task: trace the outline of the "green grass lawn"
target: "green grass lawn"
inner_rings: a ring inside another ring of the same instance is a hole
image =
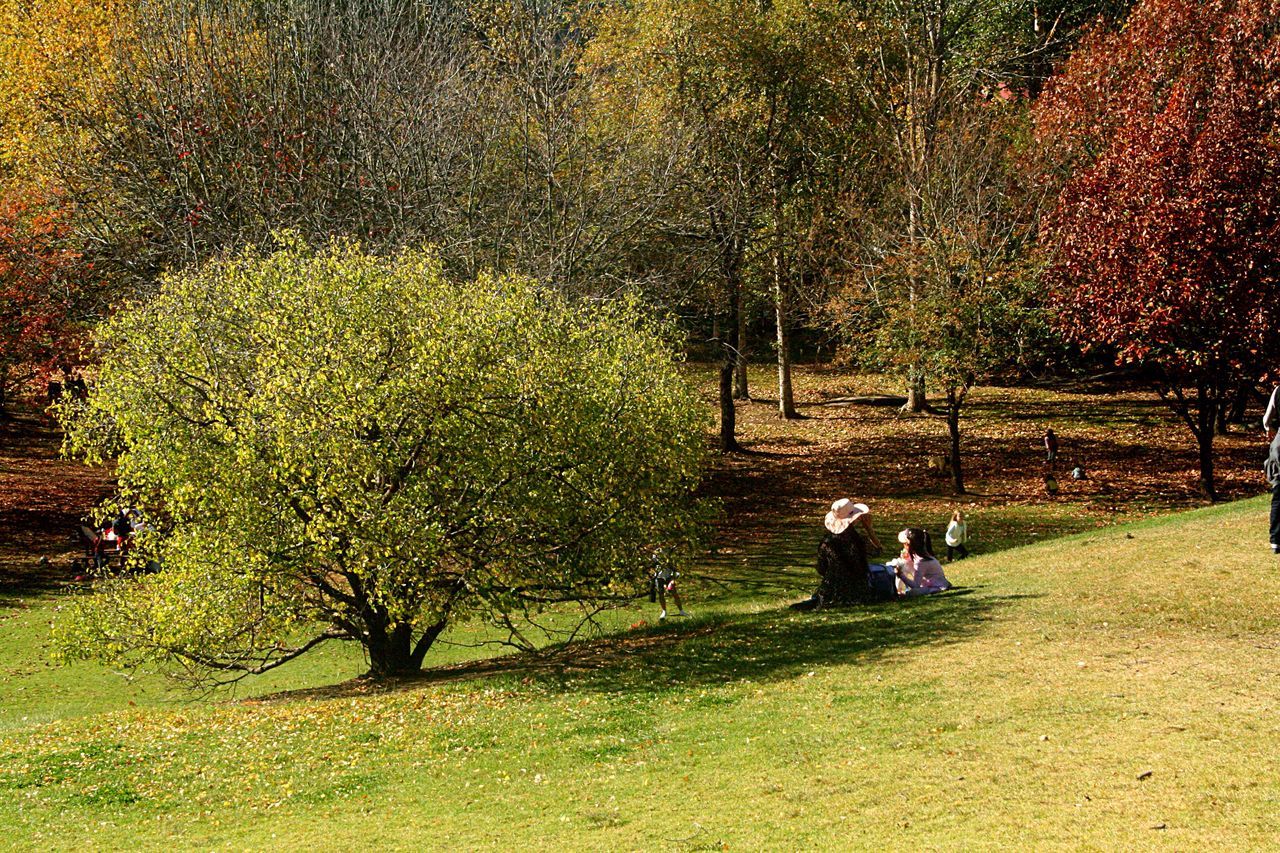
[[[0,819],[6,843],[33,848],[502,848],[569,849],[1020,848],[1265,848],[1274,845],[1279,797],[1280,567],[1265,547],[1265,502],[1249,500],[978,556],[947,568],[960,591],[900,604],[805,615],[784,608],[812,584],[813,525],[787,524],[711,559],[687,585],[695,619],[626,630],[654,607],[614,615],[615,633],[541,660],[512,659],[465,678],[463,670],[380,694],[344,692],[236,702],[176,697],[148,678],[130,685],[95,667],[49,670],[38,658],[54,598],[3,610],[5,678],[0,684]],[[337,652],[247,692],[336,681],[361,669],[357,656]],[[446,652],[458,660],[484,652],[459,646]]]

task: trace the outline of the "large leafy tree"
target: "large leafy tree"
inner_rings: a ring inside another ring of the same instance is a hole
[[[114,0],[71,2],[67,0],[0,0],[0,137],[0,413],[8,395],[38,378],[79,363],[83,330],[101,310],[103,293],[101,271],[86,259],[98,252],[92,235],[80,233],[79,209],[68,198],[59,161],[89,162],[98,156],[89,138],[70,129],[65,120],[71,112],[104,121],[103,99],[114,83],[114,57],[127,51],[132,39],[124,4]]]
[[[1050,156],[1046,173],[1057,189],[1057,208],[1044,220],[1044,235],[1053,255],[1047,278],[1056,291],[1063,329],[1083,346],[1110,348],[1119,362],[1143,364],[1156,377],[1159,391],[1197,438],[1200,479],[1206,494],[1214,496],[1213,445],[1216,418],[1241,384],[1271,370],[1280,347],[1280,307],[1275,296],[1280,274],[1280,149],[1276,145],[1280,71],[1280,5],[1272,0],[1147,0],[1136,7],[1125,29],[1093,33],[1049,87],[1037,113],[1038,133]]]
[[[83,227],[103,241],[122,276],[147,286],[162,269],[190,264],[245,245],[267,245],[275,228],[291,228],[318,245],[332,234],[350,235],[383,252],[429,239],[450,269],[468,277],[483,269],[517,270],[575,292],[610,290],[638,277],[636,257],[648,253],[650,226],[663,206],[674,153],[651,145],[625,109],[604,116],[595,107],[612,71],[580,62],[591,27],[577,2],[526,3],[510,0],[445,4],[414,0],[145,0],[131,17],[139,37],[111,54],[115,84],[97,102],[68,104],[64,121],[102,156],[84,159],[68,148],[58,164],[82,212]]]
[[[992,159],[983,155],[970,165],[955,159],[956,144],[974,131],[974,104],[983,99],[1018,104],[1037,92],[1046,66],[1068,48],[1083,25],[1100,15],[1120,14],[1127,3],[1104,0],[869,0],[864,13],[875,60],[865,66],[861,79],[876,124],[869,141],[878,156],[869,162],[868,175],[854,187],[859,197],[851,203],[864,211],[846,243],[853,288],[869,291],[887,311],[910,312],[923,319],[929,304],[953,289],[948,264],[919,263],[937,249],[939,211],[950,209],[942,218],[953,218],[955,188],[991,177]],[[934,345],[921,324],[915,324],[916,332],[894,336],[891,359],[907,380],[907,411],[927,410],[925,390]],[[958,175],[968,167],[970,176]]]
[[[840,223],[839,186],[865,151],[855,143],[862,113],[851,81],[863,36],[848,6],[838,2],[761,2],[757,0],[646,0],[613,7],[606,12],[593,50],[601,61],[619,66],[640,95],[642,106],[691,136],[694,144],[686,173],[691,204],[684,232],[707,247],[715,281],[710,298],[719,319],[724,360],[721,370],[722,450],[734,450],[732,382],[740,357],[742,309],[752,284],[769,293],[775,319],[779,412],[786,417],[796,416],[791,379],[790,333],[798,289],[820,277],[824,251]]]
[[[1026,134],[1026,110],[994,99],[951,111],[934,141],[927,183],[921,185],[915,226],[869,282],[857,279],[830,301],[841,331],[864,361],[902,372],[923,370],[944,390],[953,482],[957,494],[965,491],[961,428],[962,411],[974,384],[1002,368],[1019,366],[1043,325],[1033,299],[1033,278],[1026,250],[1034,234],[1034,218],[1027,216],[1011,152]],[[901,298],[913,288],[914,298]]]
[[[157,660],[200,680],[271,669],[330,639],[362,643],[376,677],[414,671],[450,621],[477,616],[507,627],[516,642],[529,642],[529,626],[543,607],[570,606],[586,616],[634,596],[650,568],[644,555],[659,547],[674,559],[687,552],[695,529],[690,492],[700,477],[704,419],[697,400],[674,366],[666,333],[630,300],[578,306],[531,280],[497,276],[459,284],[446,278],[434,253],[416,252],[377,259],[344,242],[315,253],[292,244],[267,257],[251,253],[164,280],[155,298],[119,313],[96,336],[105,370],[86,408],[70,417],[70,446],[97,459],[115,457],[123,499],[157,518],[158,532],[143,538],[140,559],[159,562],[158,573],[109,577],[73,605],[61,635],[70,654],[129,660]]]
[[[65,120],[69,112],[95,116],[97,121],[104,121],[103,100],[112,87],[116,56],[126,55],[132,42],[128,4],[115,0],[0,0],[0,100],[0,179],[56,179],[57,160],[93,156],[85,138],[69,130]]]

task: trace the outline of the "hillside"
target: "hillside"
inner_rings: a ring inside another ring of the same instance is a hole
[[[37,846],[273,846],[282,837],[295,849],[440,846],[606,849],[837,846],[1261,846],[1273,837],[1280,763],[1269,746],[1280,727],[1272,712],[1280,696],[1275,637],[1280,618],[1280,574],[1254,542],[1265,511],[1256,499],[974,558],[950,570],[963,589],[925,601],[816,615],[793,614],[776,601],[749,601],[691,621],[596,643],[572,665],[518,659],[469,678],[465,671],[384,694],[340,693],[256,703],[171,706],[9,729],[0,743],[0,822]]]
[[[148,674],[129,681],[97,665],[54,668],[44,652],[69,556],[57,526],[109,485],[103,475],[56,461],[46,432],[30,426],[28,451],[4,458],[6,514],[24,520],[23,538],[0,543],[0,565],[8,575],[0,649],[0,823],[22,847],[445,848],[705,849],[876,846],[1260,847],[1268,844],[1280,789],[1274,752],[1280,576],[1266,551],[1264,498],[1161,516],[1191,499],[1183,482],[1137,463],[1179,437],[1141,395],[984,391],[971,427],[980,447],[1011,447],[1006,456],[975,456],[975,494],[967,500],[982,554],[947,567],[960,589],[933,599],[805,616],[784,608],[812,588],[816,523],[804,509],[828,493],[872,497],[882,535],[911,518],[938,519],[955,502],[915,459],[934,441],[931,422],[822,404],[823,399],[877,388],[814,372],[801,383],[810,419],[789,425],[771,420],[765,402],[743,408],[746,437],[759,454],[722,466],[711,481],[727,519],[713,553],[685,584],[694,618],[658,624],[647,601],[611,616],[598,637],[541,655],[494,658],[483,628],[461,625],[424,679],[385,693],[348,679],[364,667],[354,650],[338,649],[222,696],[181,695]],[[1049,413],[1061,433],[1090,448],[1094,479],[1049,502],[1035,490],[1034,456],[1034,436]],[[1247,490],[1251,440],[1239,434],[1226,442],[1224,480]],[[53,559],[33,576],[40,553]]]

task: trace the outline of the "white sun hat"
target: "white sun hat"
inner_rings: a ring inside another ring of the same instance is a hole
[[[824,522],[827,529],[834,534],[839,534],[845,531],[849,526],[863,516],[869,514],[870,510],[866,504],[853,502],[845,497],[833,503],[831,509],[826,515]]]

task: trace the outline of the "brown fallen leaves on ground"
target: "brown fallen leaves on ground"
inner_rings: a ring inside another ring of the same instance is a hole
[[[948,452],[946,425],[940,416],[898,414],[897,408],[852,398],[898,393],[890,378],[821,367],[800,367],[794,375],[801,420],[781,420],[762,369],[753,390],[762,397],[738,403],[739,436],[749,453],[715,458],[702,493],[723,503],[718,539],[722,549],[768,539],[784,524],[812,524],[816,543],[822,518],[833,499],[846,496],[870,503],[886,550],[895,550],[892,533],[908,524],[927,527],[939,537],[954,507],[970,515],[974,551],[989,550],[1206,503],[1198,491],[1195,447],[1190,433],[1151,391],[1136,387],[1039,389],[986,387],[975,390],[963,414],[963,463],[970,494],[953,496],[950,478],[930,469],[930,458]],[[112,472],[60,458],[60,436],[47,416],[28,406],[13,420],[0,422],[0,593],[56,585],[74,578],[75,528],[113,490]],[[1259,429],[1238,426],[1217,441],[1218,486],[1224,500],[1254,495],[1264,490],[1259,467],[1266,448]],[[1062,443],[1056,471],[1061,491],[1054,499],[1045,494],[1042,434],[1051,425]],[[694,366],[710,407],[714,402],[711,369]],[[1089,480],[1072,481],[1069,471],[1078,464],[1087,469]],[[1246,424],[1257,424],[1261,412],[1249,410]]]

